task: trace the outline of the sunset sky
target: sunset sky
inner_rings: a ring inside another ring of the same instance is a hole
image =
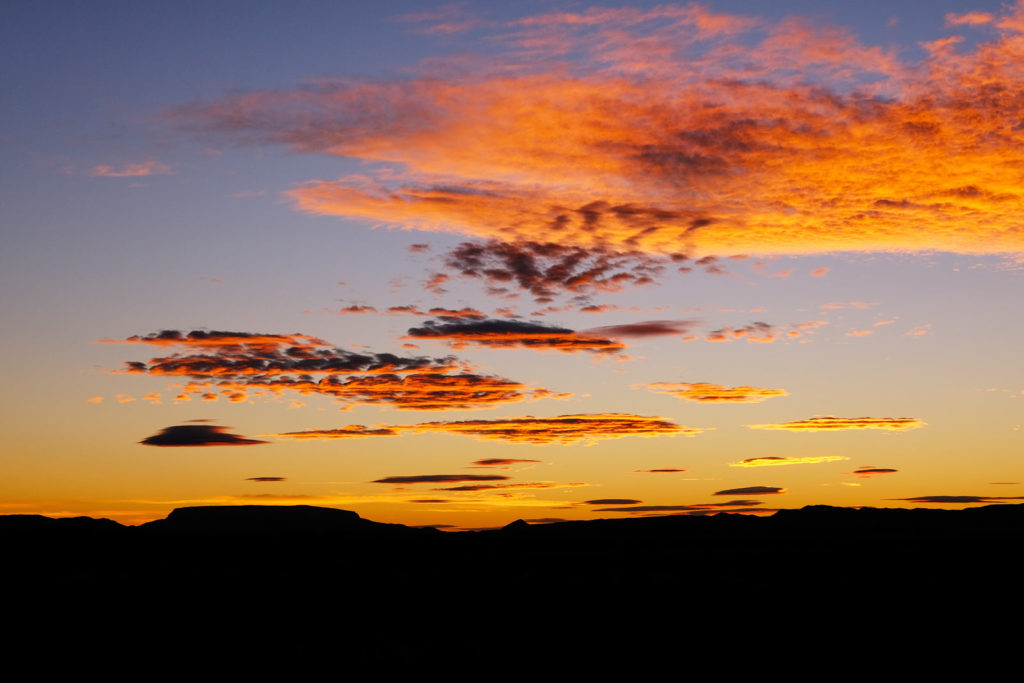
[[[134,525],[189,505],[308,504],[349,509],[376,521],[472,530],[530,520],[769,511],[811,505],[951,508],[1024,500],[1024,314],[1024,2],[805,1],[605,5],[538,0],[513,3],[13,2],[0,11],[3,93],[0,115],[0,269],[4,330],[0,512],[107,517]]]

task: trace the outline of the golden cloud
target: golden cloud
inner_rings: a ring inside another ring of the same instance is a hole
[[[913,418],[875,418],[871,417],[849,418],[839,418],[838,417],[818,417],[786,423],[746,425],[752,429],[803,431],[826,431],[860,429],[875,429],[895,431],[908,430],[925,426],[923,421]]]
[[[785,390],[760,388],[747,386],[729,387],[708,383],[677,383],[655,382],[644,386],[655,392],[664,393],[695,402],[726,403],[754,403],[763,401],[769,398],[789,395]]]

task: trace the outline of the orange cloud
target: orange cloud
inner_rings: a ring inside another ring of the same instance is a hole
[[[326,342],[306,335],[276,335],[235,332],[191,332],[187,334],[171,330],[141,337],[131,337],[121,343],[143,343],[161,346],[181,345],[187,352],[152,359],[148,362],[131,361],[125,364],[125,373],[163,376],[183,376],[191,378],[177,398],[197,393],[205,400],[217,400],[216,388],[231,401],[238,402],[261,392],[279,394],[286,391],[330,396],[347,405],[383,404],[406,410],[441,410],[459,408],[488,407],[503,403],[546,397],[565,397],[540,388],[528,388],[523,384],[502,378],[474,373],[454,358],[401,357],[388,353],[360,353],[329,346]]]
[[[923,421],[912,418],[876,418],[868,417],[854,418],[816,417],[808,419],[785,423],[746,425],[753,429],[800,431],[826,431],[856,429],[877,429],[895,431],[907,430],[921,427],[925,425]]]
[[[678,425],[664,418],[612,413],[567,415],[545,418],[519,417],[489,420],[442,421],[405,425],[393,425],[369,430],[359,425],[337,429],[313,430],[276,434],[277,437],[297,439],[328,439],[370,436],[391,436],[400,431],[417,433],[424,432],[442,432],[466,434],[482,439],[537,444],[566,444],[581,441],[592,441],[630,436],[691,435],[702,433],[702,429]]]
[[[625,345],[620,342],[563,328],[552,327],[526,321],[489,319],[481,320],[474,317],[466,320],[447,318],[442,321],[427,321],[423,327],[408,329],[407,339],[423,339],[428,338],[445,340],[452,348],[461,349],[471,345],[495,348],[509,348],[522,347],[540,350],[551,349],[566,352],[584,351],[596,353],[614,353],[626,349]]]
[[[669,394],[692,401],[701,402],[712,402],[753,403],[760,402],[772,397],[789,395],[785,390],[757,388],[748,386],[729,387],[707,383],[676,383],[656,382],[647,385],[643,385],[656,392]]]
[[[125,164],[118,168],[107,165],[98,165],[91,168],[89,172],[91,176],[106,177],[142,177],[146,176],[172,173],[171,167],[165,164],[154,161],[143,162],[145,163],[133,164]]]
[[[974,45],[937,43],[921,61],[904,61],[895,50],[862,44],[850,30],[793,16],[778,20],[714,13],[694,5],[643,10],[603,10],[527,17],[482,36],[494,58],[480,58],[473,71],[380,81],[328,81],[289,90],[253,92],[176,110],[170,115],[192,126],[307,153],[335,155],[367,162],[368,172],[333,180],[314,180],[288,193],[301,211],[426,230],[451,231],[508,242],[557,238],[562,245],[631,247],[648,253],[727,254],[791,254],[880,250],[1009,253],[1024,250],[1024,197],[1018,151],[1024,139],[1018,116],[1024,73],[1024,7],[1015,5],[993,19],[1001,31],[991,40]],[[948,16],[952,25],[992,23],[983,12]]]
[[[736,339],[741,339],[745,338],[747,342],[768,343],[774,342],[778,338],[780,333],[777,327],[763,322],[755,322],[740,328],[726,327],[711,331],[705,336],[705,340],[711,342],[730,342]]]
[[[749,467],[780,466],[804,464],[815,464],[847,460],[850,458],[842,456],[816,456],[794,457],[766,456],[747,459],[734,463],[728,464],[732,467]]]
[[[947,26],[968,25],[980,25],[992,23],[995,18],[992,14],[985,12],[979,12],[975,11],[962,14],[948,13],[945,16],[945,22]]]

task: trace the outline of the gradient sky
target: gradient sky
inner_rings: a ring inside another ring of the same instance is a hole
[[[1019,340],[1024,337],[1024,2],[814,2],[593,5],[537,0],[518,3],[24,2],[7,3],[0,26],[4,97],[0,105],[4,443],[0,465],[0,512],[103,516],[135,524],[187,505],[267,503],[339,506],[378,521],[477,529],[513,521],[769,510],[804,506],[951,507],[1024,500],[1024,371]]]

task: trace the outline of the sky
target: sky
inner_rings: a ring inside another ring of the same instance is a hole
[[[309,504],[353,510],[368,519],[453,530],[488,528],[512,522],[731,512],[762,515],[807,505],[952,508],[1024,501],[1024,367],[1020,355],[1024,237],[1024,2],[724,2],[609,5],[539,0],[517,3],[7,2],[0,25],[0,208],[3,341],[0,513],[106,517],[134,525],[190,505]]]

